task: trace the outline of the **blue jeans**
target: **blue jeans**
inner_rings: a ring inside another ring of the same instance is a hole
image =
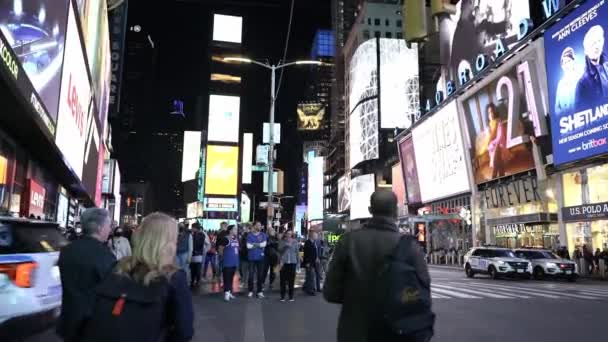
[[[190,275],[190,269],[188,263],[188,254],[187,252],[185,253],[177,254],[176,257],[176,263],[179,268],[184,270],[186,273],[188,278],[186,279],[189,279]]]
[[[217,273],[216,264],[216,254],[211,254],[207,253],[205,257],[204,265],[203,270],[203,278],[207,278],[207,272],[209,264],[211,265],[212,272],[214,277],[215,277]]]

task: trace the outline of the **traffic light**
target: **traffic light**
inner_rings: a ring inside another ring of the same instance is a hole
[[[427,25],[427,10],[425,4],[426,0],[405,0],[403,7],[403,18],[405,23],[403,27],[405,40],[408,42],[422,41],[428,36]]]

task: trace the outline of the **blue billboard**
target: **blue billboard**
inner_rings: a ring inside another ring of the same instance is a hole
[[[608,0],[596,0],[586,2],[545,32],[545,49],[554,157],[554,163],[558,165],[599,155],[608,152],[608,58],[605,38],[608,31]]]

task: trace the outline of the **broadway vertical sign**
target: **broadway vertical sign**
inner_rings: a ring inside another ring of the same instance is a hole
[[[111,63],[112,67],[111,72],[110,99],[109,100],[109,117],[115,117],[119,114],[120,108],[120,99],[123,67],[125,46],[126,30],[128,7],[128,1],[126,0],[124,2],[109,13],[110,29]]]

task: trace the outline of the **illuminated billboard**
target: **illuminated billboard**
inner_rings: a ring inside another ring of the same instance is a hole
[[[44,0],[16,1],[0,1],[0,29],[14,52],[51,118],[54,124],[57,120],[60,87],[65,48],[66,28],[69,0]],[[6,58],[7,53],[2,50],[2,57]],[[31,94],[24,94],[29,98]]]
[[[378,95],[377,54],[377,42],[375,38],[364,42],[358,46],[349,63],[348,78],[348,112],[351,114],[360,103]]]
[[[209,106],[208,141],[217,142],[225,142],[238,143],[239,139],[240,100],[240,97],[236,96],[210,95]]]
[[[184,131],[183,149],[182,170],[182,176],[181,180],[184,182],[195,179],[200,166],[201,137],[201,131]]]
[[[300,103],[297,108],[298,122],[297,130],[308,131],[312,131],[321,129],[323,125],[323,121],[326,115],[326,109],[324,105],[320,103]]]
[[[371,217],[369,210],[371,197],[375,190],[375,174],[368,174],[353,178],[351,185],[351,197],[350,220],[362,219]]]
[[[238,168],[238,147],[234,146],[207,145],[206,175],[205,182],[205,195],[219,195],[234,196],[237,194]]]
[[[350,209],[351,203],[350,193],[351,189],[351,182],[350,175],[348,174],[339,178],[338,183],[338,212],[344,212]]]
[[[71,5],[69,7],[69,16],[68,20],[65,59],[61,88],[56,134],[56,144],[62,153],[65,159],[78,178],[82,180],[83,168],[83,162],[85,151],[85,140],[91,140],[88,136],[91,131],[91,125],[96,125],[89,109],[91,97],[91,90],[86,66],[75,16]]]
[[[324,164],[324,157],[314,157],[309,160],[308,165],[308,221],[323,219],[323,199],[324,195],[323,190],[324,174],[323,176]]]
[[[251,218],[251,200],[249,196],[245,193],[241,193],[240,214],[240,220],[243,224],[244,223],[250,222]]]
[[[252,180],[252,175],[253,153],[253,133],[244,133],[243,138],[243,147],[242,170],[242,184],[251,184]]]
[[[412,123],[412,119],[420,115],[419,84],[418,55],[418,49],[417,44],[413,44],[409,49],[404,39],[393,39],[381,38],[379,47],[380,49],[380,105],[381,111],[380,116],[381,128],[386,129],[393,129],[398,128],[402,129],[409,128]]]
[[[218,14],[214,14],[213,29],[213,40],[223,42],[236,43],[240,44],[242,41],[242,30],[243,18],[239,16],[234,16]]]
[[[406,213],[405,209],[406,199],[406,194],[404,180],[402,172],[402,167],[400,162],[392,166],[392,190],[397,197],[397,206],[399,215],[405,215]]]
[[[350,116],[349,124],[350,168],[355,168],[360,162],[379,158],[379,141],[378,118],[378,98],[361,103]]]
[[[205,197],[203,203],[203,211],[226,212],[238,212],[238,202],[236,198],[221,198]]]

